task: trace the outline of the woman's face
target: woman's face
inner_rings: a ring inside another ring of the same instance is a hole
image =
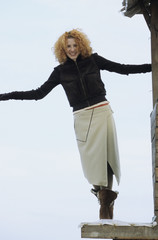
[[[65,52],[66,50],[66,55],[71,59],[75,61],[76,61],[77,58],[80,53],[79,50],[78,46],[74,38],[68,38],[67,41],[66,47]]]

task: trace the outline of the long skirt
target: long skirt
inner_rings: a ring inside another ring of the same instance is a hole
[[[108,163],[109,163],[119,185],[120,179],[120,165],[118,148],[116,130],[114,121],[113,116],[113,112],[109,104],[108,105],[102,106],[96,108],[86,109],[78,112],[74,112],[74,127],[79,151],[84,175],[90,184],[94,185],[103,186],[108,186],[108,179],[107,172]]]

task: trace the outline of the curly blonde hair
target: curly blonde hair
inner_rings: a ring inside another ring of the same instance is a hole
[[[65,51],[67,43],[67,39],[70,38],[74,38],[78,46],[80,53],[83,59],[84,58],[89,57],[92,53],[92,49],[90,45],[91,43],[88,38],[84,33],[77,29],[74,29],[61,35],[57,41],[54,46],[54,53],[57,60],[62,64],[67,60],[67,56]]]

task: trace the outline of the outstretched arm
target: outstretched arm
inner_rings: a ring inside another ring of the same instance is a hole
[[[151,68],[151,64],[132,65],[130,64],[122,64],[111,61],[108,60],[102,57],[97,54],[93,54],[93,56],[98,67],[102,70],[106,70],[111,72],[115,72],[120,74],[124,74],[126,75],[131,74],[142,73],[151,72],[152,66]]]
[[[47,81],[40,87],[34,90],[26,91],[16,91],[8,93],[0,94],[0,101],[9,100],[9,99],[22,100],[38,100],[43,98],[55,87],[59,84],[58,70],[57,72],[56,68],[52,73]]]

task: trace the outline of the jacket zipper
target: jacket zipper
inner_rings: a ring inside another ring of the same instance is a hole
[[[87,96],[83,82],[79,68],[77,63],[75,60],[75,63],[77,70],[79,74],[81,84],[83,91],[85,97],[87,97]],[[89,102],[87,99],[86,101],[88,105],[89,106],[90,106]]]

